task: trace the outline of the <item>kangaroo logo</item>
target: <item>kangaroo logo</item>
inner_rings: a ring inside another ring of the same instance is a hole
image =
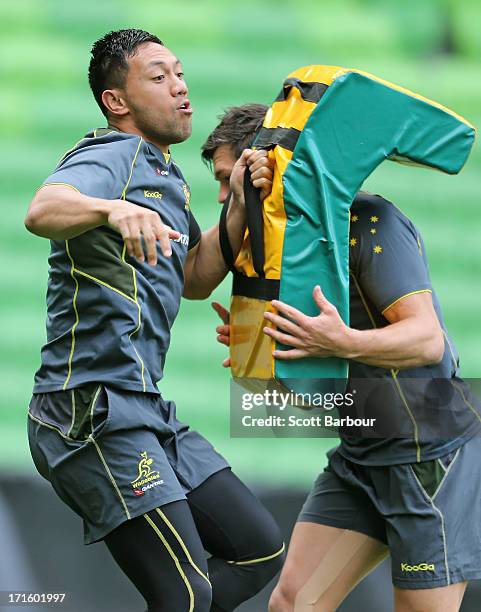
[[[144,451],[140,453],[141,459],[138,464],[138,473],[137,478],[133,481],[131,483],[134,489],[138,489],[140,487],[160,478],[159,471],[154,470],[150,469],[153,463],[153,459],[148,457],[147,453],[148,452]]]

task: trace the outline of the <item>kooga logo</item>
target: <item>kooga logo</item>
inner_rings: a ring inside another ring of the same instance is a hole
[[[405,563],[401,563],[401,571],[409,572],[416,571],[435,571],[435,565],[433,564],[422,563],[417,565],[409,565]]]

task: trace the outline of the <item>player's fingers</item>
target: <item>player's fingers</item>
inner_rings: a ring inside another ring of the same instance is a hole
[[[268,185],[260,191],[260,197],[261,201],[263,201],[271,194],[272,190],[272,183],[269,184],[271,185]]]
[[[273,300],[271,303],[274,308],[279,312],[287,317],[299,325],[303,324],[306,317],[302,312],[293,307],[278,300]]]
[[[254,165],[258,169],[261,165],[268,165],[268,152],[264,149],[256,149],[255,151],[252,149],[245,149],[249,152],[246,161],[250,169]]]
[[[168,226],[164,226],[166,227],[168,231],[168,235],[170,239],[176,239],[180,238],[181,234],[181,233],[175,230],[174,230]]]
[[[217,337],[217,341],[222,344],[228,346],[230,346],[230,337],[228,336],[222,335],[218,335]]]
[[[146,255],[147,255],[147,262],[151,265],[156,265],[157,261],[157,252],[156,237],[152,227],[149,223],[144,223],[142,230],[142,234],[144,239]]]
[[[272,177],[273,169],[272,164],[267,156],[267,152],[265,154],[255,159],[253,157],[249,158],[248,163],[251,175],[257,175],[266,176],[271,175]]]
[[[291,335],[300,336],[303,330],[299,326],[285,318],[270,312],[264,312],[264,318],[272,323],[278,328],[291,334]]]
[[[133,256],[142,262],[145,261],[142,245],[140,228],[137,222],[128,222],[128,230],[133,252]]]
[[[216,328],[216,332],[219,334],[226,335],[226,336],[230,335],[230,326],[228,325],[224,325],[220,326],[217,326]]]
[[[126,246],[126,249],[129,256],[134,257],[134,253],[129,231],[128,224],[124,221],[120,221],[118,225],[118,229]]]
[[[269,179],[271,178],[263,177],[259,177],[252,181],[252,184],[257,188],[262,189],[266,189],[272,186],[272,180]]]
[[[263,332],[267,335],[273,338],[280,343],[298,348],[302,347],[303,345],[302,341],[297,338],[293,336],[273,329],[269,327],[263,328]]]
[[[271,181],[267,179],[263,178],[257,180],[253,183],[255,187],[260,189],[260,196],[262,202],[272,191],[272,181]]]
[[[290,350],[277,350],[273,351],[273,355],[275,359],[286,360],[293,360],[302,358],[308,356],[307,351],[300,349],[292,349]]]
[[[224,368],[232,367],[231,366],[231,362],[230,358],[226,358],[223,362],[222,364]]]
[[[169,227],[164,225],[160,232],[159,241],[160,247],[162,252],[165,257],[170,257],[172,253],[172,249],[170,241],[170,234],[173,230]]]
[[[229,311],[219,303],[215,302],[211,302],[212,307],[219,316],[223,322],[225,324],[229,324]]]

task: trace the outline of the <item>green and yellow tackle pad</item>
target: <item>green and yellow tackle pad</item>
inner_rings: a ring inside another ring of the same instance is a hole
[[[279,299],[312,316],[319,313],[312,296],[314,285],[319,284],[328,300],[335,304],[344,321],[349,325],[349,214],[351,203],[366,178],[385,160],[433,168],[449,174],[458,174],[466,161],[475,138],[475,128],[459,115],[433,101],[362,71],[334,66],[313,65],[293,71],[284,82],[281,92],[267,112],[263,125],[254,142],[254,147],[268,149],[275,162],[272,192],[261,205],[247,175],[244,185],[247,211],[247,229],[241,250],[234,262],[228,243],[225,224],[226,207],[221,216],[221,244],[224,255],[233,272],[233,290],[230,310],[231,338],[230,353],[232,374],[235,379],[277,380],[292,390],[304,391],[313,385],[303,386],[302,382],[324,379],[346,379],[348,375],[347,361],[336,358],[276,361],[272,355],[276,343],[263,333],[265,311],[271,309],[270,300]]]

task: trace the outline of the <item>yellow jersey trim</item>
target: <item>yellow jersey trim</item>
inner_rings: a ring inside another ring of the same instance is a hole
[[[121,195],[120,199],[126,200],[126,193],[132,177],[133,171],[136,161],[143,140],[141,136],[138,144],[137,149],[132,162],[129,176]]]
[[[464,402],[466,406],[470,409],[480,422],[481,422],[481,417],[474,407],[472,405],[466,398],[462,389],[453,381],[454,386],[458,391],[461,395]]]
[[[141,307],[137,295],[137,287],[136,270],[132,265],[125,260],[126,246],[125,241],[122,253],[122,261],[128,265],[132,271],[134,287],[134,302],[137,306],[138,310],[138,322],[136,327],[129,335],[129,339],[131,342],[138,359],[141,366],[141,376],[144,393],[146,390],[146,385],[144,376],[145,368],[144,363],[131,339],[133,335],[139,331],[142,322],[141,317]],[[131,166],[130,173],[126,184],[122,192],[120,199],[126,200],[126,193],[132,177],[134,168],[143,140],[144,139],[140,138]]]
[[[74,268],[74,272],[83,276],[97,283],[102,285],[115,292],[119,294],[123,297],[136,304],[138,303],[134,299],[120,290],[97,278],[77,268]]]
[[[65,239],[66,251],[71,263],[71,269],[70,274],[75,283],[75,289],[72,301],[73,308],[75,315],[75,321],[71,329],[71,348],[68,360],[68,371],[66,379],[63,386],[63,390],[65,390],[71,377],[72,369],[72,363],[75,347],[75,331],[79,323],[79,314],[77,308],[77,298],[79,289],[79,285],[74,273],[75,264],[70,252],[68,243],[70,242]]]
[[[34,192],[37,193],[44,187],[53,185],[64,186],[68,187],[76,191],[76,192],[80,193],[80,191],[74,186],[70,184],[62,182],[51,182],[43,184]]]
[[[385,312],[390,308],[400,301],[412,295],[424,293],[432,293],[432,289],[421,289],[423,290],[418,290],[407,293],[401,296],[395,300],[385,308],[384,308],[381,313],[383,316]]]
[[[443,329],[442,331],[449,348],[451,358],[455,369],[458,369],[458,363],[455,357],[454,352],[452,347],[448,336],[445,330]]]
[[[122,261],[128,265],[132,269],[134,288],[134,302],[137,306],[138,312],[138,321],[137,325],[133,331],[128,336],[134,350],[139,361],[141,368],[141,376],[143,387],[143,391],[146,392],[146,385],[144,376],[145,368],[144,363],[131,339],[133,335],[139,331],[142,322],[141,317],[141,307],[137,295],[137,288],[136,271],[134,267],[125,260],[126,244],[125,246],[125,242],[122,253]]]

